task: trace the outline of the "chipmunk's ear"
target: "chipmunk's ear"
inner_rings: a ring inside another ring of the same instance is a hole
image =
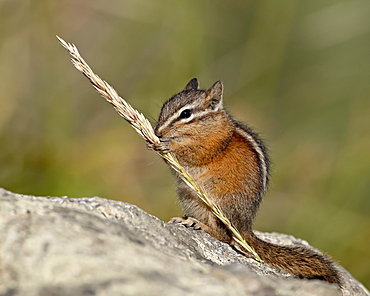
[[[197,78],[194,78],[190,80],[184,89],[185,90],[199,90],[199,82]]]
[[[206,94],[205,99],[206,107],[216,111],[222,108],[223,107],[222,103],[223,93],[223,85],[221,81],[217,81],[216,83],[207,90],[206,89]]]

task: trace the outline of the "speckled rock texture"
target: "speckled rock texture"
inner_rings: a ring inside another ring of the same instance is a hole
[[[25,296],[92,295],[219,295],[269,296],[280,295],[323,295],[328,296],[343,295],[369,295],[368,291],[347,272],[342,268],[345,285],[341,292],[336,286],[322,282],[296,279],[283,272],[271,268],[239,253],[228,245],[220,242],[202,231],[197,231],[180,226],[166,223],[130,204],[96,197],[89,198],[39,197],[15,194],[0,188],[0,295],[12,296],[19,295]],[[256,232],[261,238],[277,243],[288,244],[304,244],[310,247],[306,242],[287,235]]]

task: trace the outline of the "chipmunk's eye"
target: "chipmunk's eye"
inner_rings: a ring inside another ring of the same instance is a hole
[[[179,118],[182,119],[189,118],[192,114],[192,110],[188,109],[184,109],[186,110],[183,110],[180,114]]]

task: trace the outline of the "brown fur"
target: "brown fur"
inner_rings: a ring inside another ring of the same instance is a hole
[[[262,142],[252,130],[233,119],[222,107],[222,83],[216,82],[209,90],[198,90],[198,80],[192,79],[182,92],[174,96],[164,104],[155,131],[157,135],[161,140],[161,144],[152,148],[170,151],[187,171],[195,179],[197,183],[218,206],[240,233],[245,240],[250,244],[264,261],[272,266],[282,269],[298,277],[313,279],[319,279],[332,283],[340,284],[340,278],[333,262],[322,254],[303,247],[278,246],[264,241],[256,237],[252,230],[252,224],[268,182],[269,165],[267,152]],[[232,237],[230,232],[188,186],[177,176],[178,184],[177,189],[179,198],[186,217],[182,219],[175,218],[173,222],[200,227],[221,241],[232,243]],[[191,115],[187,118],[180,110],[191,110]]]

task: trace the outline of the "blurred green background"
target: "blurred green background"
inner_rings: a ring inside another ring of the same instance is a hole
[[[255,224],[255,229],[288,233],[307,240],[313,245],[329,253],[365,285],[370,286],[370,222],[369,218],[370,132],[370,2],[366,0],[341,1],[327,0],[192,1],[88,0],[0,0],[0,186],[12,191],[25,194],[78,197],[95,195],[133,203],[164,220],[181,213],[176,199],[173,180],[167,168],[155,153],[147,150],[144,142],[107,102],[97,95],[90,84],[70,63],[68,53],[57,43],[56,35],[76,44],[83,56],[95,71],[117,89],[119,93],[154,122],[164,101],[173,94],[180,91],[191,78],[198,77],[204,89],[220,78],[225,84],[225,105],[236,118],[250,124],[262,135],[270,149],[273,162],[272,182]]]

